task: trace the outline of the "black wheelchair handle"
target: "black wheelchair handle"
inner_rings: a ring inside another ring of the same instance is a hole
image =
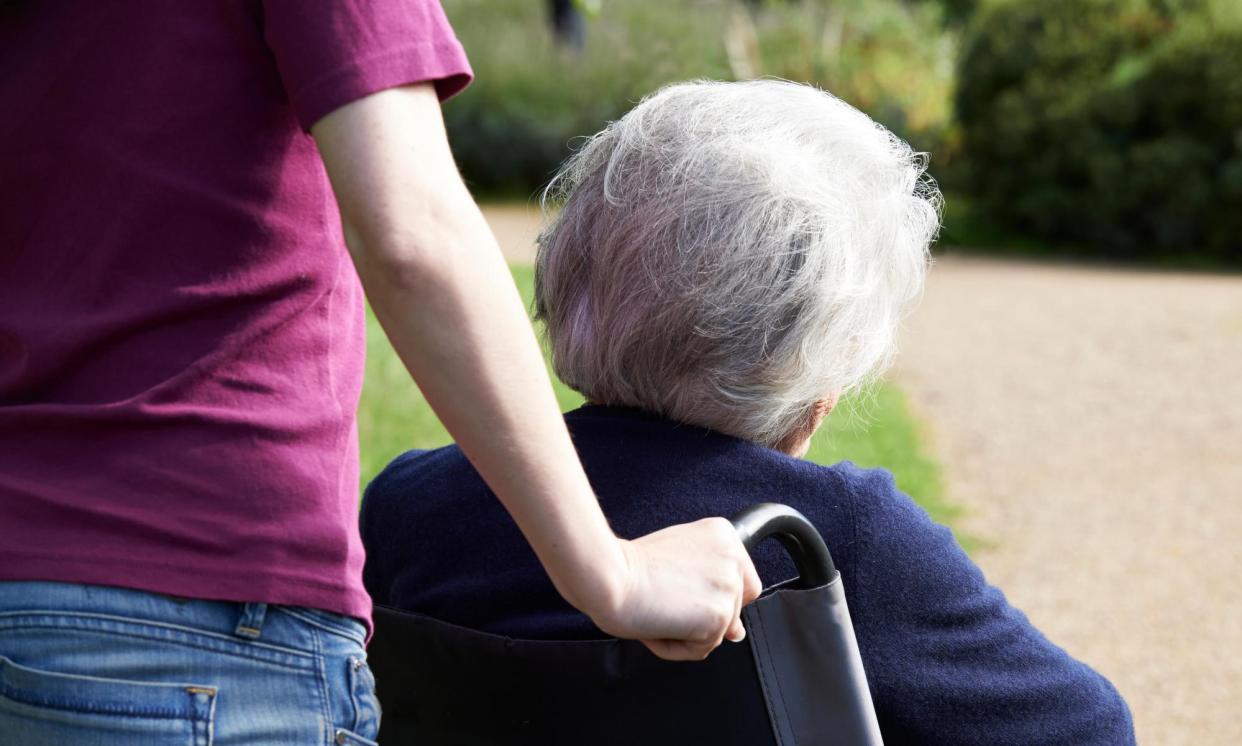
[[[811,522],[794,508],[778,503],[759,503],[743,510],[732,518],[732,522],[742,542],[749,552],[760,543],[770,537],[775,538],[783,545],[792,558],[799,572],[798,586],[804,588],[816,588],[832,582],[838,578],[839,574],[821,535]]]

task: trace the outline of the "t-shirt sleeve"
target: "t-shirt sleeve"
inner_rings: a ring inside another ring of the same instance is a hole
[[[886,744],[1034,744],[1121,745],[1135,743],[1130,711],[1114,687],[1103,677],[1052,643],[1003,597],[960,548],[952,535],[897,489],[887,471],[857,471],[852,483],[860,509],[857,519],[858,543],[853,579],[846,577],[854,623]]]
[[[441,101],[457,93],[469,83],[474,74],[438,0],[264,0],[264,34],[297,117],[305,130],[331,111],[364,96],[390,87],[433,81]]]

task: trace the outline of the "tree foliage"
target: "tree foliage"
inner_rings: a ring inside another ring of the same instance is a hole
[[[1144,0],[1014,0],[989,7],[974,21],[960,59],[956,109],[966,161],[966,180],[990,215],[1053,242],[1090,247],[1092,253],[1113,257],[1242,264],[1242,26],[1217,15],[1209,3]]]

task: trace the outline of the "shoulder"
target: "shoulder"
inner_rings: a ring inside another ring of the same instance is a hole
[[[431,474],[430,470],[443,465],[461,455],[459,450],[454,444],[436,449],[416,449],[404,452],[392,460],[368,485],[367,492],[389,492],[411,482],[416,482]]]
[[[759,446],[751,446],[731,455],[727,481],[717,485],[725,494],[744,496],[743,503],[731,506],[732,510],[742,509],[754,502],[778,502],[798,510],[813,524],[825,541],[837,566],[844,576],[847,593],[853,584],[854,569],[862,559],[860,540],[865,538],[877,512],[890,512],[909,500],[897,490],[892,475],[887,470],[860,468],[849,462],[823,465],[796,458]],[[764,542],[753,555],[764,581],[785,579],[793,569],[782,548],[772,542]]]
[[[767,474],[779,473],[784,487],[782,494],[788,497],[789,504],[802,512],[821,530],[841,535],[840,521],[848,520],[852,541],[865,541],[878,536],[892,536],[936,528],[927,513],[913,500],[899,489],[893,474],[888,469],[860,467],[847,460],[827,466],[772,453],[775,468]]]
[[[361,508],[361,516],[364,526],[379,512],[389,507],[395,497],[399,495],[409,483],[419,478],[422,466],[428,462],[436,451],[420,450],[412,450],[399,455],[368,483],[363,492]]]
[[[857,505],[861,527],[873,530],[880,528],[898,529],[923,528],[935,525],[925,509],[898,487],[894,474],[889,469],[860,467],[849,461],[843,461],[831,466],[819,467],[824,473],[824,479],[830,480]]]
[[[900,489],[893,474],[885,468],[861,468],[848,461],[829,467],[852,505],[858,556],[853,580],[857,583],[891,586],[895,582],[912,585],[912,590],[932,589],[938,584],[982,586],[984,577],[964,553],[951,530],[935,520],[922,505]],[[921,577],[910,575],[917,572]]]
[[[359,531],[366,554],[363,576],[364,585],[378,604],[394,604],[409,593],[406,586],[424,587],[429,578],[447,574],[451,563],[457,558],[456,549],[474,539],[488,521],[481,519],[491,510],[503,512],[496,500],[486,500],[487,488],[456,445],[437,449],[409,451],[395,458],[365,488],[359,516]]]
[[[921,510],[912,500],[898,489],[894,476],[888,469],[861,467],[848,460],[829,465],[822,465],[764,449],[775,467],[785,473],[787,479],[805,486],[805,491],[817,498],[826,498],[856,503],[858,507],[887,520],[898,520],[912,508],[916,511]]]
[[[403,453],[388,464],[365,488],[360,509],[360,526],[364,544],[371,545],[378,542],[390,532],[399,530],[406,539],[423,527],[433,524],[435,516],[461,504],[452,496],[459,496],[471,486],[483,486],[483,482],[457,447],[451,445],[433,450],[413,450]]]
[[[383,504],[405,495],[425,489],[429,486],[447,480],[460,481],[464,471],[473,472],[467,459],[456,445],[449,445],[437,449],[427,450],[410,450],[396,457],[369,483],[364,492],[363,503],[364,511],[370,503]]]
[[[796,499],[790,503],[805,514],[827,538],[831,534],[836,540],[830,546],[843,572],[847,590],[859,591],[862,583],[870,590],[891,586],[896,580],[914,585],[915,578],[905,577],[914,567],[934,567],[945,582],[982,581],[982,577],[962,552],[950,530],[932,519],[925,509],[900,489],[892,472],[887,469],[860,467],[848,460],[831,465],[818,465],[807,462],[786,465],[784,469],[806,489],[789,491]]]

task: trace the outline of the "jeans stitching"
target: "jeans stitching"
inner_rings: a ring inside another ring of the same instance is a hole
[[[194,720],[197,716],[193,701],[187,702],[187,706],[179,709],[150,705],[131,704],[127,706],[115,706],[73,697],[40,695],[11,686],[6,682],[0,680],[0,697],[26,706],[83,713],[173,720]],[[180,689],[188,698],[193,696],[186,687],[173,684],[167,684],[163,686],[167,690]],[[0,671],[4,668],[4,664],[8,659],[0,656]],[[77,676],[62,674],[48,674],[62,677],[81,678]]]
[[[202,692],[195,694],[196,716],[194,723],[196,742],[196,746],[211,746],[214,736],[214,718],[217,699],[216,693],[213,689],[210,693]]]
[[[42,621],[31,619],[18,623],[0,619],[0,629],[18,630],[25,629],[42,629],[87,631],[95,634],[152,640],[240,658],[298,671],[307,671],[314,668],[313,654],[288,648],[248,641],[243,643],[233,638],[180,626],[94,615],[54,613],[55,618]]]
[[[348,698],[349,713],[343,726],[354,732],[358,732],[361,715],[361,708],[357,698],[356,663],[356,656],[350,655],[346,657],[345,674],[345,681]]]
[[[304,623],[318,628],[324,631],[347,639],[360,645],[365,645],[365,635],[359,634],[341,627],[334,626],[329,622],[315,617],[290,607],[274,607],[275,609],[295,618]]]
[[[311,628],[310,633],[312,644],[316,651],[315,659],[317,668],[316,675],[320,691],[321,709],[321,734],[322,742],[329,745],[333,744],[335,727],[332,716],[331,696],[326,669],[326,658],[324,654],[319,631]]]
[[[348,658],[349,664],[347,674],[351,704],[354,716],[350,731],[362,737],[364,725],[369,725],[372,719],[378,721],[381,716],[377,699],[374,692],[374,678],[364,657],[352,656]],[[366,716],[368,722],[363,723]]]
[[[196,714],[192,711],[179,711],[157,707],[137,706],[127,707],[111,706],[85,700],[53,696],[39,697],[27,696],[26,692],[17,690],[5,685],[0,685],[0,697],[27,706],[89,714],[96,714],[157,719],[180,720],[194,720]]]
[[[145,618],[86,612],[55,610],[28,609],[18,611],[0,612],[0,628],[6,627],[12,620],[27,617],[48,617],[69,620],[73,619],[96,620],[126,625],[149,627],[208,638],[229,644],[266,649],[309,659],[313,656],[312,652],[260,641],[239,643],[234,635]]]

